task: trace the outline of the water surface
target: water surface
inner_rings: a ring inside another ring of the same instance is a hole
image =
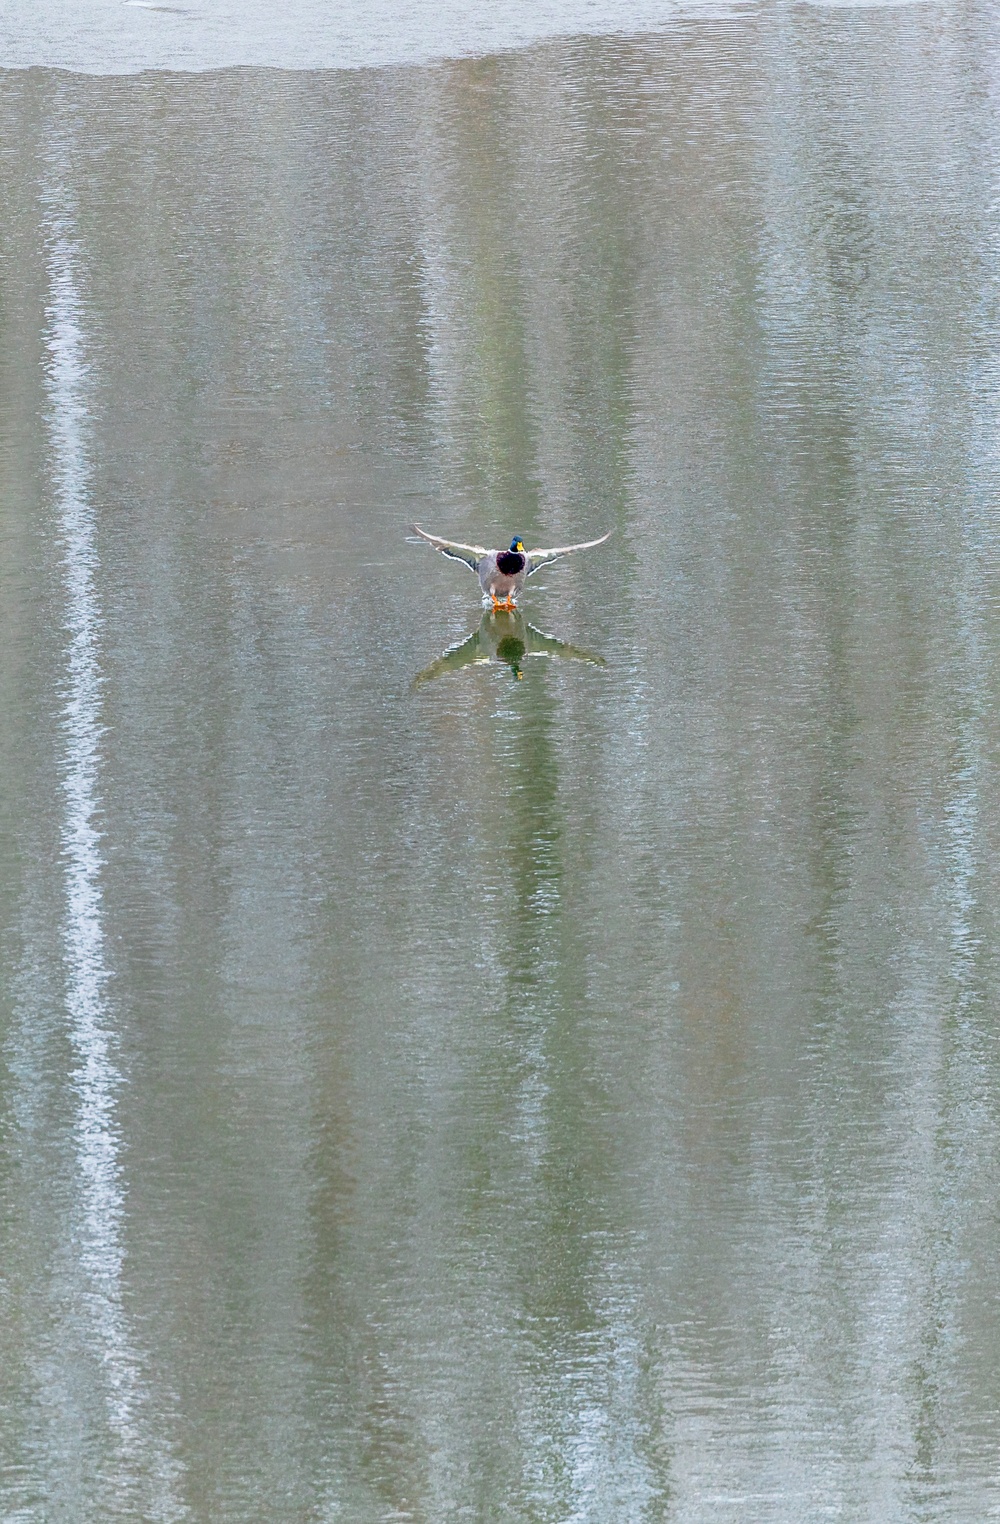
[[[82,76],[39,68],[0,75],[0,533],[0,1056],[0,1512],[10,1521],[671,1521],[979,1522],[1000,1515],[998,1415],[1000,742],[997,22],[989,8],[782,6],[424,67]],[[553,544],[616,530],[609,544],[532,577],[518,618],[485,622],[469,572],[406,539],[411,521],[461,540]]]

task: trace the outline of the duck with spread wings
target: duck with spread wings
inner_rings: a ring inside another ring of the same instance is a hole
[[[467,565],[477,574],[483,592],[484,602],[490,600],[493,608],[514,609],[527,577],[559,558],[572,552],[595,547],[607,542],[612,531],[594,540],[560,547],[526,550],[519,536],[514,536],[508,549],[489,550],[484,547],[455,542],[428,533],[418,526],[413,524],[412,531],[442,553]]]

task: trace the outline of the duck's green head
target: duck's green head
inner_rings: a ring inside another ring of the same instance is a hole
[[[509,548],[511,552],[524,552],[524,546],[520,537],[515,536],[512,540]]]

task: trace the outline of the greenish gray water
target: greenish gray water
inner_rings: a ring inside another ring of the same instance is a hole
[[[0,479],[2,483],[0,893],[0,1515],[12,1521],[736,1521],[980,1521],[1000,1516],[998,1280],[1000,1135],[1000,566],[1000,253],[996,12],[928,6],[870,11],[778,6],[632,38],[574,40],[420,69],[87,77],[38,69],[0,75]],[[610,543],[532,578],[519,620],[483,621],[475,579],[405,536],[410,521],[460,540],[562,542],[617,530]]]

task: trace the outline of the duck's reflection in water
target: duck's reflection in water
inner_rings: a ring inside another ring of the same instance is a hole
[[[447,650],[413,679],[414,688],[420,687],[438,677],[471,664],[497,662],[507,665],[516,679],[523,677],[522,666],[527,659],[535,656],[560,657],[583,661],[598,666],[606,665],[602,657],[559,640],[528,623],[519,610],[484,611],[480,626],[465,639]]]

